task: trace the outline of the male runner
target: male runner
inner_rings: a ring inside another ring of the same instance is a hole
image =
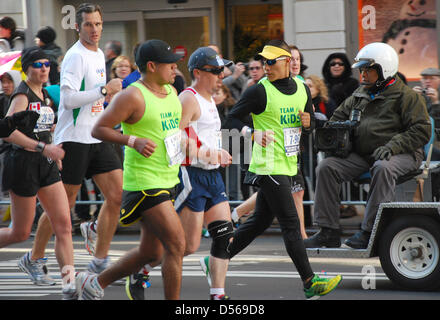
[[[103,297],[104,289],[113,282],[138,271],[146,264],[162,259],[162,271],[165,299],[179,299],[182,274],[182,265],[185,246],[184,232],[179,218],[173,206],[174,188],[179,183],[178,170],[184,156],[181,150],[181,132],[179,128],[182,110],[176,91],[171,85],[176,75],[176,63],[182,56],[173,53],[169,45],[160,40],[149,40],[141,45],[136,56],[136,63],[142,75],[141,79],[114,97],[106,110],[95,126],[92,133],[94,137],[110,142],[129,146],[125,150],[123,188],[123,198],[120,221],[124,225],[129,225],[137,221],[141,221],[141,238],[139,247],[132,249],[116,263],[97,276],[87,272],[80,273],[77,278],[80,299],[99,299]],[[122,123],[123,134],[113,129],[117,123]]]
[[[94,240],[97,234],[96,248],[94,252],[95,258],[89,263],[89,270],[98,273],[105,269],[109,262],[108,255],[110,244],[117,227],[122,194],[122,173],[120,161],[111,144],[99,140],[91,136],[92,128],[103,112],[103,102],[107,94],[113,95],[120,91],[122,87],[120,79],[115,79],[106,84],[105,63],[104,53],[98,47],[102,32],[102,14],[101,9],[98,5],[88,4],[81,4],[76,11],[76,28],[80,38],[67,52],[62,63],[60,84],[61,90],[57,124],[54,135],[54,144],[63,144],[65,155],[62,164],[61,176],[69,201],[70,210],[74,207],[77,195],[84,178],[92,176],[105,198],[98,217],[97,230],[90,229],[95,224],[89,223],[86,230],[88,247],[94,247]],[[44,250],[52,234],[49,220],[44,212],[38,226],[32,254],[38,258],[44,257]]]

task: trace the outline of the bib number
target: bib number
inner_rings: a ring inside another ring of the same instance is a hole
[[[36,125],[33,132],[37,132],[50,131],[53,125],[55,119],[55,115],[51,107],[45,106],[41,106],[38,111],[37,111],[40,115],[36,123]]]
[[[170,167],[174,165],[179,164],[179,165],[183,162],[184,158],[184,155],[181,149],[181,134],[180,129],[179,131],[172,135],[165,138],[164,140],[168,157],[169,157],[169,165]]]
[[[99,100],[98,100],[94,103],[93,104],[91,108],[91,115],[94,116],[98,115],[105,110],[103,104],[105,100],[106,99],[101,99]]]
[[[286,156],[289,157],[296,155],[298,155],[300,146],[301,128],[302,127],[297,127],[293,128],[285,128],[283,129],[284,137],[284,147]]]

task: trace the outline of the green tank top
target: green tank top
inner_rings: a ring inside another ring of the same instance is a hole
[[[297,174],[297,155],[299,152],[299,143],[301,132],[301,124],[299,112],[304,110],[307,100],[307,93],[303,83],[297,79],[293,79],[296,83],[298,88],[296,93],[292,95],[287,95],[282,93],[277,89],[273,85],[267,78],[262,78],[259,83],[264,86],[267,98],[267,102],[265,111],[258,115],[252,114],[254,129],[262,131],[273,130],[274,134],[275,142],[264,148],[257,143],[253,144],[252,158],[249,170],[259,175],[282,175],[293,176]]]
[[[157,146],[154,153],[148,158],[144,157],[133,148],[125,147],[123,178],[123,189],[129,191],[136,191],[160,188],[171,188],[179,183],[178,172],[179,172],[180,162],[176,161],[175,152],[180,137],[179,122],[180,124],[182,109],[181,104],[171,85],[166,85],[166,89],[171,92],[166,98],[158,98],[140,83],[133,83],[129,86],[134,86],[140,90],[144,98],[145,104],[145,110],[141,119],[136,124],[121,123],[124,135],[131,135],[150,139],[154,141]]]

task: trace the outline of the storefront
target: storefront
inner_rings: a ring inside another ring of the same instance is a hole
[[[350,59],[353,59],[359,48],[372,41],[384,41],[390,43],[399,52],[401,71],[411,80],[417,80],[418,72],[425,67],[439,67],[440,35],[437,27],[440,20],[440,2],[432,0],[227,0],[97,0],[92,2],[100,4],[104,12],[104,29],[101,44],[102,48],[108,40],[120,40],[123,45],[123,54],[132,57],[132,49],[139,42],[153,38],[159,38],[168,42],[177,51],[186,55],[185,59],[179,63],[179,69],[185,73],[187,58],[197,47],[215,43],[220,48],[224,56],[235,61],[246,61],[262,48],[265,42],[274,38],[284,38],[288,44],[294,44],[300,48],[309,67],[306,73],[321,75],[322,62],[332,52],[346,52]],[[18,25],[30,25],[34,34],[40,25],[52,25],[58,33],[57,42],[65,51],[78,38],[69,18],[75,7],[85,1],[81,0],[26,0],[22,1],[6,0],[0,2],[0,15],[10,15],[17,19]],[[40,10],[41,15],[23,14],[27,5],[34,12]],[[70,21],[70,25],[65,25],[66,20]],[[32,39],[32,30],[28,34]]]

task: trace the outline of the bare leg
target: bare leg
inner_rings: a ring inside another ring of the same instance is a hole
[[[42,258],[44,258],[45,254],[45,249],[53,234],[52,226],[46,212],[43,212],[39,220],[32,249],[32,259],[35,260]]]

